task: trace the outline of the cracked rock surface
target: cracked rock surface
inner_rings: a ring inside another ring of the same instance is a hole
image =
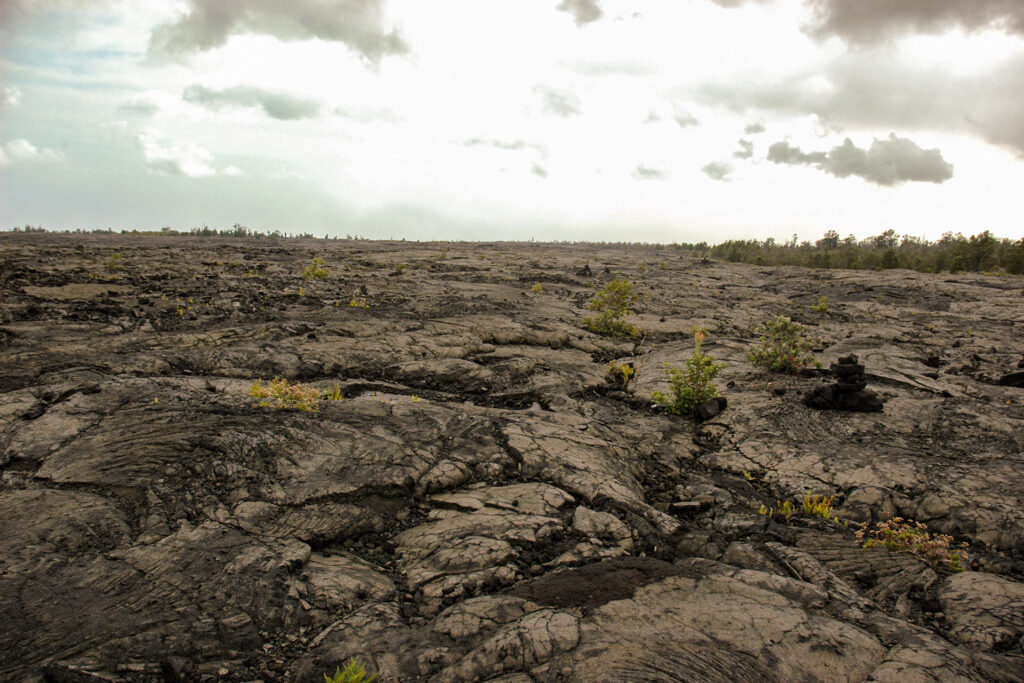
[[[355,656],[384,681],[1024,681],[1024,389],[1010,380],[1024,354],[1024,278],[775,268],[702,261],[676,249],[638,246],[466,244],[14,234],[0,239],[0,679],[16,681],[313,681]],[[805,324],[824,367],[855,354],[859,362],[854,390],[867,381],[884,406],[881,412],[852,413],[809,409],[803,398],[838,378],[769,374],[746,361],[761,323],[781,314]],[[709,331],[701,350],[727,365],[715,381],[729,407],[701,423],[653,408],[649,393],[669,387],[662,365],[682,366],[693,351],[693,327]],[[968,547],[967,571],[881,546],[863,548],[856,529],[896,517],[914,519]],[[647,331],[643,341],[596,336],[581,327],[594,292],[619,276],[645,295],[631,322]],[[277,377],[308,384],[321,393],[312,412],[258,405],[249,386]],[[834,497],[829,519],[803,511],[805,495]],[[329,277],[305,282],[302,273],[313,257],[324,257]],[[636,375],[610,374],[607,362],[629,363]],[[777,510],[785,500],[797,507],[788,520]],[[105,269],[113,253],[122,254],[118,270]],[[828,313],[810,310],[825,295]]]

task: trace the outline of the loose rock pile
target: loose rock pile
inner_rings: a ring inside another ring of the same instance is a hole
[[[851,355],[841,358],[829,367],[838,382],[814,390],[805,395],[804,402],[807,406],[818,409],[826,409],[856,412],[881,412],[883,405],[876,393],[866,388],[867,380],[864,370],[864,365],[859,363],[858,355]]]

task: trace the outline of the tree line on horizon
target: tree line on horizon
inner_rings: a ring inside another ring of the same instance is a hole
[[[718,259],[768,266],[789,265],[832,269],[892,269],[901,268],[930,273],[984,272],[999,271],[1015,274],[1024,274],[1024,238],[1016,240],[995,237],[988,231],[967,237],[959,233],[946,232],[937,242],[907,235],[899,236],[891,229],[879,235],[859,240],[853,234],[841,239],[835,230],[828,230],[820,240],[798,242],[796,236],[786,242],[777,242],[771,238],[763,240],[730,240],[711,246],[706,243],[682,246]]]

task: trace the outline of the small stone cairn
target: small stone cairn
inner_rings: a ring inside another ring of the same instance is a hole
[[[837,383],[821,387],[807,393],[804,397],[804,403],[811,408],[826,410],[837,410],[857,412],[880,412],[884,406],[875,392],[866,389],[867,383],[864,365],[859,363],[858,355],[851,355],[840,358],[829,367]]]

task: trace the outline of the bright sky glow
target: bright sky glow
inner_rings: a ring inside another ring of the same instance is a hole
[[[895,14],[880,0],[863,0],[878,10],[850,19],[836,0],[706,0],[431,0],[251,0],[0,0],[0,228],[29,224],[52,228],[138,228],[248,225],[256,229],[383,238],[692,241],[738,238],[815,239],[829,229],[864,237],[889,229],[934,239],[949,230],[1021,238],[1019,192],[1024,182],[1024,38],[1006,26],[1024,26],[1020,16],[989,26],[973,15],[971,2],[956,12],[917,2],[921,15]]]

